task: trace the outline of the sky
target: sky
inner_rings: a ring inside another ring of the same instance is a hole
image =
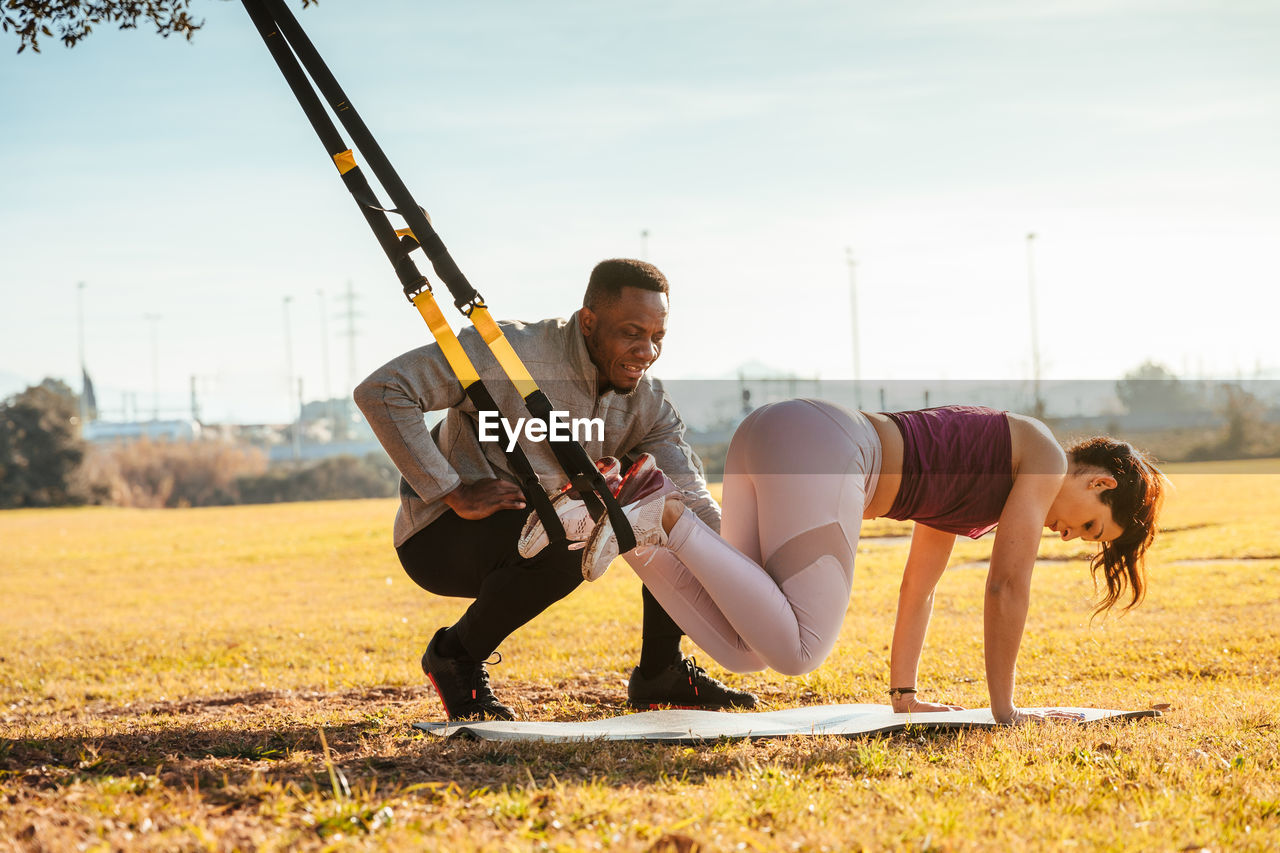
[[[863,380],[1026,380],[1033,374],[1031,288],[1044,379],[1115,379],[1150,358],[1183,375],[1226,378],[1280,369],[1280,52],[1280,7],[1262,0],[876,3],[860,0],[440,3],[323,1],[297,15],[460,265],[500,319],[567,316],[578,306],[591,266],[607,257],[645,257],[671,280],[670,334],[654,374],[671,379],[729,377],[743,368],[835,380],[854,377],[851,283],[857,292],[857,343]],[[13,34],[0,35],[0,396],[52,375],[79,387],[78,305],[84,305],[84,356],[107,416],[186,413],[193,380],[208,420],[287,421],[291,410],[290,360],[308,399],[342,395],[381,363],[430,339],[239,3],[193,0],[206,26],[190,41],[103,27],[70,51],[53,38],[19,55]]]

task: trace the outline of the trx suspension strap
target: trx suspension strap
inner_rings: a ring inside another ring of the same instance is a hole
[[[422,247],[437,275],[449,290],[458,309],[469,318],[533,417],[547,425],[550,434],[552,407],[492,317],[484,301],[457,266],[421,207],[417,204],[283,0],[241,0],[303,110],[392,265],[406,295],[425,320],[461,386],[478,411],[499,411],[494,400],[441,312],[428,281],[409,254]],[[595,520],[608,513],[622,553],[635,547],[634,535],[618,503],[588,453],[575,441],[549,441],[549,446]],[[529,504],[536,510],[552,542],[565,539],[563,528],[523,450],[517,445],[506,454]],[[394,208],[383,207],[320,99],[317,88],[365,158],[377,179],[389,195]],[[409,225],[397,231],[386,214],[395,212]]]

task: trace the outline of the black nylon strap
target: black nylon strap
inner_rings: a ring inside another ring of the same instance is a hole
[[[503,449],[529,505],[536,511],[551,542],[558,542],[567,539],[562,523],[551,504],[548,494],[542,487],[539,478],[518,442],[510,451]],[[482,382],[477,381],[467,388],[467,395],[478,411],[499,411],[489,392]]]
[[[334,113],[350,134],[355,144],[421,244],[437,275],[454,297],[455,305],[462,307],[480,296],[453,260],[440,238],[414,201],[411,194],[312,43],[283,0],[259,0],[268,11]]]
[[[342,173],[343,180],[395,270],[407,296],[430,286],[408,254],[420,244],[440,279],[449,289],[457,306],[464,311],[484,301],[456,265],[422,208],[418,205],[283,0],[241,0],[311,124],[332,159],[349,150],[315,89],[320,91],[391,198],[394,208],[384,207],[358,165]],[[553,454],[577,487],[594,519],[608,513],[623,553],[635,547],[634,535],[621,508],[594,463],[577,442],[552,442]],[[507,455],[530,505],[537,510],[550,537],[564,539],[563,528],[522,449],[518,445]],[[530,413],[550,427],[551,404],[540,390],[524,398]],[[404,218],[415,238],[397,236],[386,214],[395,211]],[[487,403],[485,409],[497,410],[487,389],[479,381],[472,385]]]
[[[624,553],[637,547],[634,533],[619,503],[608,489],[603,477],[581,445],[576,442],[550,442],[551,449],[564,470],[569,473],[579,490],[593,519],[599,520],[602,514],[607,513],[618,541],[619,553]],[[525,397],[524,401],[531,414],[549,424],[552,411],[550,401],[540,389]]]
[[[331,158],[347,150],[345,143],[311,86],[292,52],[259,4],[245,0],[245,7],[312,126]],[[375,193],[360,168],[356,167],[340,175],[396,272],[406,292],[417,291],[428,284],[408,254],[417,244],[407,245],[397,235]],[[550,501],[523,449],[517,444],[511,451],[504,450],[513,471],[520,479],[520,485],[528,503],[539,515],[551,541],[565,540],[563,527],[551,506]],[[483,382],[475,382],[466,391],[479,409],[498,410]]]

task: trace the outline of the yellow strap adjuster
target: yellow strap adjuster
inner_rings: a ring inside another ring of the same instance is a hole
[[[479,380],[479,375],[442,313],[430,290],[424,290],[413,297],[413,303],[426,322],[432,334],[464,390]]]
[[[486,307],[477,304],[471,312],[470,317],[473,324],[480,333],[504,371],[511,380],[522,398],[526,398],[531,394],[537,391],[538,387],[521,360],[503,334]]]
[[[357,164],[355,160],[353,152],[351,148],[332,156],[340,174],[344,175],[348,172],[356,168]]]

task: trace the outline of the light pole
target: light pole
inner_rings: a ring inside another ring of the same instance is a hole
[[[351,280],[347,280],[344,300],[346,305],[345,310],[347,346],[348,372],[348,389],[354,389],[359,377],[357,375],[356,348],[357,330],[355,324],[358,314],[355,308],[356,297]]]
[[[860,352],[859,324],[856,279],[856,261],[851,247],[846,247],[846,256],[848,268],[851,316],[852,355],[853,362],[855,403],[860,410],[862,404],[861,393],[861,375]]]
[[[82,431],[88,419],[88,388],[85,346],[84,315],[83,307],[85,283],[82,281],[77,283],[77,318],[78,340],[78,352],[82,374],[82,381],[79,405],[79,416]]]
[[[1034,416],[1039,419],[1044,417],[1046,407],[1041,388],[1041,365],[1038,328],[1038,317],[1035,282],[1034,249],[1035,233],[1028,233],[1026,237],[1027,275],[1029,302],[1034,398]]]
[[[298,405],[294,406],[294,370],[291,325],[291,296],[284,296],[283,301],[284,325],[286,358],[286,386],[288,394],[291,424],[293,453],[295,460],[300,458],[300,430],[301,426],[300,407],[300,400],[297,401]]]
[[[143,318],[150,324],[150,338],[152,363],[153,421],[159,421],[159,393],[158,370],[158,325],[161,315],[153,313],[146,313]]]
[[[198,424],[202,423],[199,403],[198,386],[198,377],[194,374],[190,376],[190,403],[191,419]]]
[[[338,430],[337,415],[331,388],[329,341],[327,331],[327,315],[324,289],[316,289],[319,303],[321,327],[323,390],[326,410],[331,421],[332,437],[336,438]]]
[[[640,230],[641,246],[640,260],[648,262],[648,240],[650,233],[648,229],[644,229]]]

